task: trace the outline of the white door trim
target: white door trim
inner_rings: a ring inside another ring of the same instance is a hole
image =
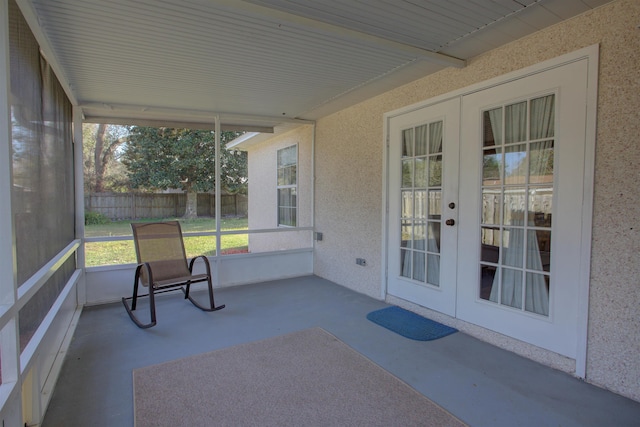
[[[578,314],[576,361],[576,376],[584,378],[586,374],[589,306],[589,293],[592,227],[596,135],[598,66],[599,58],[599,45],[595,44],[540,63],[423,101],[388,112],[383,115],[383,144],[382,227],[382,257],[383,261],[381,269],[381,295],[383,299],[387,296],[387,261],[388,257],[389,195],[388,181],[389,167],[389,152],[388,147],[390,118],[450,99],[467,95],[515,80],[584,59],[588,61],[586,120],[586,130],[583,185],[582,235],[580,246],[579,296],[577,294]]]
[[[576,370],[575,375],[582,379],[586,378],[588,335],[589,303],[589,292],[591,261],[591,248],[593,224],[593,208],[594,192],[597,116],[598,88],[599,46],[595,45],[581,50],[586,52],[583,56],[588,61],[587,82],[586,118],[584,164],[583,190],[582,241],[580,245],[581,249],[581,264],[579,274],[578,317]]]

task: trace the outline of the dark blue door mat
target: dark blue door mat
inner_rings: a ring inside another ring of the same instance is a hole
[[[452,334],[458,330],[423,317],[419,315],[396,306],[392,306],[386,308],[374,311],[366,315],[367,319],[403,336],[414,340],[423,341],[434,340]]]

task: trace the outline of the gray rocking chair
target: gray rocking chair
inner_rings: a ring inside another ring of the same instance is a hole
[[[148,328],[156,325],[155,294],[181,289],[184,293],[185,299],[189,299],[195,306],[204,311],[216,311],[222,309],[225,305],[215,307],[210,266],[207,258],[201,255],[194,258],[187,264],[187,259],[180,225],[177,221],[150,223],[131,223],[138,265],[136,269],[133,290],[133,296],[128,298],[123,297],[122,301],[129,315],[135,324],[141,328]],[[206,281],[208,285],[209,305],[204,306],[195,301],[189,294],[191,284]],[[150,323],[142,323],[133,312],[136,308],[137,298],[149,296]],[[199,257],[205,263],[206,274],[193,274],[194,263]],[[148,288],[148,294],[138,295],[138,288],[140,284]],[[131,299],[131,306],[126,302]]]

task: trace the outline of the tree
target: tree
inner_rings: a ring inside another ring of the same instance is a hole
[[[499,155],[492,152],[496,150],[492,150],[491,152],[485,152],[483,159],[483,180],[500,180],[501,178],[500,164],[501,164]]]
[[[85,191],[92,193],[98,193],[106,191],[120,191],[127,188],[126,174],[117,158],[118,149],[126,142],[128,133],[126,127],[116,125],[98,124],[84,124],[83,129],[83,144]]]
[[[210,191],[215,188],[215,132],[207,130],[200,130],[130,126],[128,141],[124,149],[122,160],[133,188],[153,190],[180,189],[188,195],[184,218],[197,218],[197,193]],[[245,152],[225,149],[226,144],[240,135],[240,132],[222,132],[220,136],[221,146],[221,189],[233,193],[247,193],[247,157]]]

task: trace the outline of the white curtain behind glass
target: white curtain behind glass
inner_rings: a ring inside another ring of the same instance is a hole
[[[547,139],[531,145],[536,147],[537,155],[530,157],[529,173],[531,177],[543,177],[549,173],[549,164],[553,157],[553,140],[548,138],[554,137],[555,115],[555,95],[551,95],[536,99],[531,102],[531,139]],[[543,274],[528,274],[525,301],[525,310],[544,315],[549,315],[549,298],[547,286]],[[535,238],[535,232],[530,232],[527,247],[527,268],[538,271],[543,271],[543,267],[537,238]],[[534,218],[529,218],[530,225]]]
[[[403,130],[402,135],[401,160],[401,198],[401,248],[411,248],[413,243],[413,222],[412,218],[414,210],[413,192],[409,187],[413,187],[414,176],[412,167],[407,166],[407,158],[414,157],[414,137],[413,139],[414,128]],[[413,257],[411,249],[401,249],[401,257],[400,261],[401,269],[401,276],[412,278],[412,259]]]
[[[441,153],[443,140],[443,122],[436,122],[429,125],[429,153]],[[429,255],[427,258],[427,283],[439,285],[440,271],[439,256]],[[428,251],[434,253],[440,253],[440,249],[438,244],[439,238],[439,229],[435,229],[440,223],[432,222],[428,225],[427,247]],[[429,213],[440,217],[440,212],[435,212],[434,207],[429,205]],[[429,203],[431,205],[432,201],[430,198]],[[440,183],[443,177],[440,176]],[[429,176],[432,176],[431,170]],[[442,170],[438,173],[442,174]]]
[[[422,125],[415,128],[415,148],[414,152],[415,158],[414,180],[413,184],[414,190],[413,196],[414,206],[413,216],[414,220],[413,228],[414,232],[413,247],[415,251],[413,254],[413,279],[421,282],[425,281],[426,268],[425,261],[426,236],[427,182],[427,173],[428,169],[426,157],[427,152],[428,130],[428,125]]]
[[[525,298],[525,310],[547,316],[549,312],[549,296],[544,274],[526,273],[526,283],[523,283],[522,270],[507,268],[502,267],[502,287],[498,285],[500,275],[495,275],[489,300],[522,309],[522,293],[524,288],[526,293]],[[550,95],[531,101],[531,125],[530,133],[533,140],[553,137],[555,116],[554,109],[554,96]],[[553,154],[553,140],[547,140],[531,144],[531,149],[529,153],[529,178],[538,182],[543,177],[549,173],[549,161]],[[523,229],[509,229],[508,244],[502,247],[503,252],[502,265],[518,267],[522,266],[522,249],[524,245],[525,234]],[[526,115],[523,111],[522,104],[512,106],[510,114],[506,114],[507,141],[518,141],[522,136],[522,131],[526,126]],[[538,242],[534,232],[529,232],[526,245],[528,269],[543,272],[543,267]],[[511,224],[517,226],[524,226],[524,220],[516,220]],[[532,218],[529,218],[529,225],[533,225]],[[501,288],[501,298],[497,295]],[[492,126],[494,121],[492,116]]]

